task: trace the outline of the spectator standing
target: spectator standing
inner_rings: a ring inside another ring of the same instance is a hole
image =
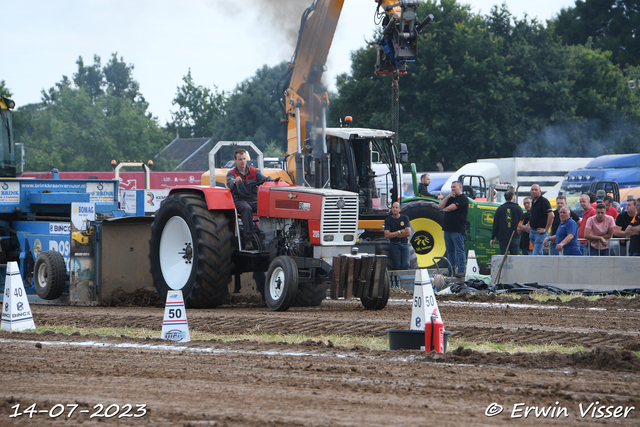
[[[640,199],[637,199],[635,204],[636,208],[636,215],[634,218],[626,228],[625,231],[625,235],[630,238],[629,251],[629,255],[634,256],[640,256],[640,212],[638,212],[638,207],[640,207]],[[629,201],[626,205],[629,206]]]
[[[549,245],[551,255],[557,255],[558,253],[556,249],[557,244],[556,235],[559,225],[560,227],[561,220],[559,214],[560,209],[565,206],[567,206],[566,196],[562,195],[558,195],[556,199],[557,208],[554,212],[554,219],[552,224],[550,233],[549,238],[545,240],[544,244],[545,246]],[[581,219],[574,211],[570,210],[570,215],[574,222],[579,226]]]
[[[596,213],[595,217],[590,217],[587,221],[585,229],[585,238],[590,241],[590,249],[589,254],[592,256],[609,256],[609,240],[612,236],[615,229],[615,222],[613,218],[606,214],[606,207],[602,202],[596,206]]]
[[[394,202],[391,209],[392,215],[386,218],[384,222],[384,236],[390,240],[390,257],[393,262],[395,269],[406,270],[410,269],[410,255],[408,239],[411,234],[410,221],[408,216],[400,213],[400,203]]]
[[[588,219],[596,214],[595,209],[591,204],[589,193],[585,194],[582,194],[579,199],[580,205],[583,210],[582,217],[580,225],[579,234],[579,242],[581,250],[583,255],[588,256],[589,254],[589,242],[585,239],[585,235],[584,235],[587,222]]]
[[[522,210],[520,206],[513,202],[514,192],[510,190],[505,193],[505,203],[498,207],[494,216],[492,236],[490,242],[491,247],[494,248],[494,242],[497,236],[501,254],[518,255],[519,244],[516,232],[522,217]]]
[[[627,236],[625,232],[626,229],[637,214],[637,208],[635,199],[627,200],[626,208],[616,219],[616,226],[614,232],[614,237],[619,238],[626,238]],[[620,246],[625,246],[628,242],[625,240],[620,240]],[[627,247],[627,255],[631,254]]]
[[[554,215],[549,201],[543,196],[539,185],[534,183],[531,187],[530,193],[532,197],[532,205],[530,215],[530,240],[533,246],[533,255],[543,255],[543,244],[548,235],[548,231],[553,221]]]
[[[617,209],[613,206],[613,202],[614,202],[613,198],[611,195],[607,195],[603,197],[603,202],[606,208],[606,214],[613,217],[615,221],[618,217],[618,213]]]
[[[529,236],[530,230],[529,224],[531,204],[531,197],[524,197],[523,204],[525,208],[525,212],[523,214],[522,219],[518,226],[518,234],[521,234],[520,241],[520,249],[522,255],[530,255],[532,252],[532,248],[530,242]]]
[[[575,255],[580,256],[582,255],[578,241],[579,226],[572,217],[570,208],[565,205],[559,209],[560,224],[557,229],[556,238],[557,243],[556,248],[557,252],[563,255]]]
[[[454,271],[449,271],[450,275],[454,274],[457,264],[457,273],[455,273],[455,277],[461,278],[465,276],[465,261],[464,238],[466,230],[467,219],[469,204],[467,196],[462,194],[462,186],[460,182],[454,181],[451,185],[451,192],[439,203],[438,208],[444,212],[443,230],[447,254],[449,260]]]

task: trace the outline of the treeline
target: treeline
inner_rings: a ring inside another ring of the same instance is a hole
[[[584,37],[569,37],[570,28],[560,27],[568,15],[578,20],[576,14],[565,11],[545,26],[534,19],[514,19],[506,7],[494,7],[488,16],[479,16],[470,12],[468,7],[451,0],[429,1],[418,10],[421,17],[431,12],[436,19],[420,34],[419,60],[408,65],[408,74],[400,78],[399,140],[409,145],[411,162],[415,162],[420,170],[435,170],[439,161],[449,171],[480,158],[520,156],[589,156],[640,151],[640,91],[627,89],[627,80],[640,77],[640,48],[631,54],[623,46],[596,36],[588,36],[588,30],[598,33],[599,26],[586,24],[574,30]],[[330,117],[334,123],[346,114],[353,116],[356,126],[388,129],[391,125],[391,77],[371,77],[376,54],[372,47],[364,47],[352,54],[352,72],[339,76]],[[602,51],[595,46],[617,46],[615,58],[627,62],[615,63],[611,51]],[[637,23],[640,16],[636,7],[629,12]],[[565,39],[586,43],[566,44]]]
[[[420,34],[418,61],[408,64],[408,74],[400,78],[399,140],[409,145],[411,162],[417,163],[419,170],[434,170],[439,162],[449,171],[478,158],[520,156],[586,156],[640,151],[640,90],[628,90],[627,81],[640,78],[640,45],[635,33],[640,28],[638,2],[627,0],[582,0],[545,24],[529,18],[515,19],[505,6],[494,7],[488,15],[477,15],[454,0],[428,1],[420,6],[419,17],[432,13],[436,19]],[[270,156],[280,155],[286,148],[277,84],[288,68],[284,62],[274,67],[263,67],[229,93],[196,84],[188,70],[176,92],[171,123],[160,124],[153,118],[133,76],[133,67],[114,54],[103,67],[97,55],[92,66],[78,58],[78,70],[71,79],[65,77],[42,95],[42,102],[19,108],[14,115],[15,139],[26,144],[26,170],[48,170],[54,166],[64,170],[108,170],[110,159],[152,159],[179,133],[181,137],[211,137],[215,140],[251,140]],[[353,115],[355,126],[390,129],[392,120],[390,76],[374,76],[375,49],[367,45],[352,53],[352,71],[337,77],[337,93],[331,94],[328,126],[337,126],[341,117]],[[156,171],[175,167],[168,159],[156,162]],[[0,90],[7,94],[11,82],[0,82]]]

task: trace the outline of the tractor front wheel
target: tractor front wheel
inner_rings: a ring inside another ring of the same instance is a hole
[[[265,294],[265,299],[268,307],[274,311],[285,311],[294,303],[298,289],[298,271],[297,266],[294,260],[287,256],[279,256],[273,260],[266,275]]]

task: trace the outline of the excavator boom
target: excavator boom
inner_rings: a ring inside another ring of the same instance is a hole
[[[284,120],[287,125],[287,170],[291,174],[295,184],[317,187],[327,186],[329,182],[329,157],[327,153],[325,112],[329,102],[327,93],[318,86],[326,69],[326,61],[345,0],[313,0],[312,4],[302,15],[297,45],[289,65],[289,72],[282,78]],[[416,0],[378,0],[376,14],[382,26],[382,35],[374,44],[378,52],[378,59],[374,70],[379,74],[394,73],[404,74],[406,67],[406,63],[415,59],[417,52],[418,31],[431,20],[432,15],[416,26],[416,11],[420,2]]]

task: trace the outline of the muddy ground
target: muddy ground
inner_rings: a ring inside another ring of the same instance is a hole
[[[0,426],[26,425],[259,426],[306,426],[539,425],[640,425],[640,359],[631,351],[640,351],[640,300],[608,297],[592,303],[584,300],[536,302],[525,297],[520,301],[488,295],[446,296],[438,299],[445,327],[455,338],[502,343],[581,345],[585,351],[564,355],[555,353],[531,354],[481,353],[451,346],[446,354],[429,354],[418,351],[373,351],[364,347],[343,348],[312,338],[330,334],[385,337],[387,328],[408,329],[411,312],[410,294],[394,294],[384,311],[364,311],[358,301],[325,301],[319,308],[294,308],[279,314],[258,303],[235,303],[212,310],[188,310],[189,329],[224,334],[263,332],[276,333],[304,333],[312,339],[302,344],[202,341],[180,344],[155,339],[113,338],[74,335],[0,332]],[[36,325],[71,325],[77,327],[130,327],[161,330],[164,309],[145,296],[147,307],[84,307],[31,305]],[[37,413],[24,412],[31,406]]]

